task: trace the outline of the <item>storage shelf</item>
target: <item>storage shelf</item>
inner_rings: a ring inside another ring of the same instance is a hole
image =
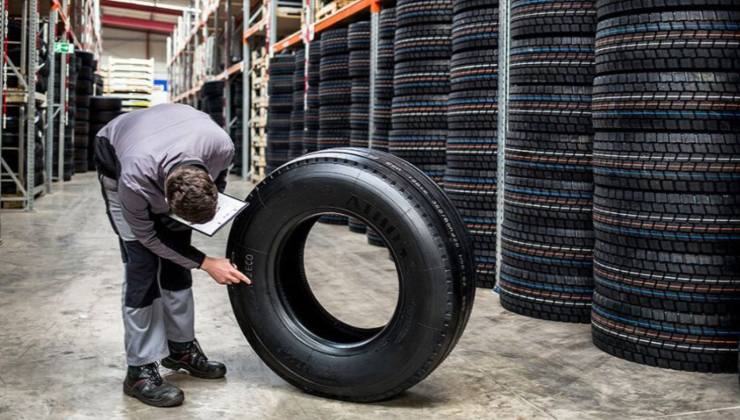
[[[334,26],[344,22],[358,14],[368,11],[373,4],[377,3],[376,0],[358,0],[340,9],[334,14],[318,21],[313,24],[313,33],[317,34]],[[273,51],[277,53],[285,50],[297,44],[302,40],[301,31],[298,31],[279,41],[273,46]]]
[[[171,66],[177,58],[179,58],[187,48],[190,42],[197,33],[200,30],[207,24],[211,16],[217,11],[219,4],[217,1],[216,3],[212,4],[209,8],[205,10],[203,15],[196,26],[193,28],[185,40],[180,47],[173,56],[168,63],[168,66]]]
[[[212,81],[227,80],[231,76],[235,74],[239,73],[243,71],[243,62],[239,62],[234,64],[218,75],[208,79],[206,82]],[[199,82],[196,86],[185,92],[172,98],[172,102],[178,102],[184,99],[191,97],[199,92],[205,82]]]

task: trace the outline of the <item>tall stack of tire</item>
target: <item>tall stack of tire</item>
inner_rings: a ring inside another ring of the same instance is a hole
[[[494,288],[495,282],[496,256],[496,210],[497,128],[498,0],[453,0],[452,55],[450,70],[450,94],[448,104],[448,128],[444,188],[462,216],[474,245],[478,287]]]
[[[224,106],[224,81],[210,81],[205,83],[204,83],[199,92],[199,109],[210,116],[213,121],[221,127],[225,127]]]
[[[596,346],[612,355],[643,364],[690,371],[729,372],[737,370],[737,348],[740,335],[740,166],[740,53],[740,8],[735,0],[650,0],[636,1],[598,0],[598,29],[596,39],[596,77],[594,85],[594,223],[595,231],[594,268],[595,288],[591,332]]]
[[[66,90],[68,99],[67,108],[63,111],[67,117],[67,125],[64,126],[64,132],[60,134],[59,125],[59,118],[64,118],[61,114],[55,118],[55,122],[53,150],[53,173],[55,177],[59,175],[58,162],[58,152],[60,148],[60,138],[63,138],[63,157],[62,180],[69,181],[74,173],[74,140],[73,142],[76,108],[76,91],[77,75],[76,58],[74,54],[68,55],[55,55],[55,84],[54,89],[55,97],[59,97],[61,84],[61,70],[62,66],[67,66],[67,71]]]
[[[593,250],[591,145],[593,138],[591,115],[591,95],[593,79],[593,55],[596,18],[594,0],[532,2],[528,0],[514,0],[511,5],[511,55],[509,127],[506,150],[505,211],[501,232],[502,246],[502,265],[498,286],[502,306],[513,312],[542,319],[569,322],[589,322],[593,288],[592,255]]]
[[[288,160],[291,160],[295,158],[300,157],[303,153],[304,109],[305,93],[305,49],[298,49],[295,54],[295,60],[293,78],[293,104],[291,116],[290,141]]]
[[[395,7],[389,7],[381,10],[379,18],[378,53],[377,73],[375,79],[375,98],[373,118],[374,130],[370,133],[371,139],[371,148],[386,152],[388,151],[388,138],[391,127],[391,107],[393,96],[394,50],[394,39],[396,26]],[[379,246],[386,246],[385,241],[372,228],[367,229],[367,240],[370,245]]]
[[[242,115],[243,103],[243,83],[242,74],[238,73],[231,81],[231,100],[232,118],[236,118],[230,128],[230,135],[235,147],[235,155],[233,161],[233,166],[231,172],[237,175],[242,175],[242,160],[243,152],[242,148],[243,128],[244,127]]]
[[[306,98],[306,107],[304,111],[304,124],[303,153],[309,153],[318,150],[319,117],[320,101],[319,89],[320,81],[321,40],[317,39],[310,43],[309,48],[307,89]]]
[[[290,145],[291,118],[293,103],[293,83],[295,60],[294,55],[282,54],[270,58],[269,70],[268,93],[269,98],[267,124],[267,157],[266,166],[267,172],[271,172],[278,167],[288,161]]]
[[[121,114],[122,100],[119,98],[103,96],[92,96],[89,101],[90,119],[89,146],[93,150],[97,133],[107,124]],[[94,165],[89,167],[92,169]]]
[[[350,135],[350,146],[354,147],[367,148],[369,144],[369,113],[370,91],[370,21],[361,21],[348,25],[349,73],[351,80]],[[350,217],[348,223],[350,231],[363,234],[367,231],[366,225],[357,219]]]
[[[445,171],[447,128],[447,106],[449,90],[449,72],[451,49],[452,0],[398,0],[396,7],[396,25],[395,40],[394,95],[392,103],[392,130],[389,136],[389,151],[415,165],[438,183],[442,183]]]
[[[94,57],[93,53],[85,51],[75,51],[76,60],[79,64],[78,69],[76,85],[76,97],[75,102],[76,106],[74,132],[74,165],[76,173],[85,173],[89,168],[89,163],[88,146],[90,126],[89,121],[89,99],[94,93]]]
[[[351,130],[348,122],[351,115],[352,83],[349,70],[348,28],[329,29],[321,33],[321,56],[319,69],[320,75],[319,97],[320,101],[319,120],[318,149],[323,150],[336,147],[345,147],[350,145]],[[348,217],[339,215],[326,215],[319,220],[323,223],[343,225],[348,225]]]
[[[319,89],[320,103],[320,126],[318,140],[318,149],[322,150],[335,147],[345,147],[350,145],[350,128],[348,122],[350,117],[351,99],[351,79],[349,73],[348,32],[346,28],[340,28],[324,31],[321,35],[320,83]]]
[[[94,81],[95,95],[98,96],[102,96],[104,92],[104,81],[101,75],[95,72],[94,77]]]
[[[27,132],[26,123],[21,121],[20,104],[9,104],[6,106],[5,125],[2,138],[3,159],[14,173],[21,175],[20,179],[26,189],[25,172],[19,170],[26,165],[25,155],[21,154],[19,149],[26,150],[27,140]],[[40,111],[37,111],[34,120],[34,186],[42,185],[45,180],[45,173],[44,134]],[[13,179],[6,175],[0,184],[0,193],[5,194],[15,194],[21,191]],[[21,138],[25,144],[21,146]],[[23,128],[22,137],[20,134]]]

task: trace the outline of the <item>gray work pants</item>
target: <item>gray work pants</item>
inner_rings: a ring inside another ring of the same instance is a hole
[[[99,175],[108,215],[114,230],[119,235],[122,257],[125,269],[122,298],[122,306],[127,362],[129,366],[140,366],[158,361],[168,356],[169,352],[167,341],[186,342],[194,340],[194,304],[191,286],[192,278],[190,271],[172,262],[158,257],[136,240],[123,217],[118,196],[118,185],[115,179]],[[169,240],[191,242],[191,230],[176,231],[166,230],[159,234],[167,236]]]

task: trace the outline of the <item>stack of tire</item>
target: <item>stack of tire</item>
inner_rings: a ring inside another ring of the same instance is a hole
[[[231,100],[232,118],[236,118],[230,128],[230,135],[234,143],[235,149],[235,155],[233,161],[233,166],[231,172],[237,175],[242,175],[242,162],[243,152],[242,148],[243,130],[244,125],[242,117],[243,101],[243,83],[242,74],[240,73],[230,80],[231,86]]]
[[[737,370],[737,350],[740,331],[740,214],[740,99],[740,10],[735,0],[649,0],[635,1],[599,0],[596,42],[596,78],[594,83],[593,120],[596,131],[594,145],[594,268],[595,288],[592,317],[592,332],[595,345],[610,354],[643,364],[690,371],[729,372]]]
[[[40,93],[46,93],[48,89],[48,77],[50,73],[48,64],[49,54],[47,42],[39,36],[37,43],[38,60],[37,65],[37,74],[35,90]]]
[[[95,95],[100,96],[102,96],[104,91],[104,81],[101,75],[97,73],[94,74],[94,79]]]
[[[76,106],[77,61],[74,54],[67,55],[55,55],[55,83],[54,90],[55,98],[59,98],[61,81],[61,70],[62,66],[67,66],[67,72],[66,89],[68,100],[68,106],[64,111],[67,116],[67,125],[64,126],[64,132],[60,133],[59,128],[59,118],[63,118],[63,115],[59,115],[55,118],[53,160],[52,158],[54,176],[59,176],[58,161],[58,153],[60,146],[60,137],[63,138],[63,167],[62,176],[64,181],[69,181],[74,173],[74,133]]]
[[[324,31],[321,36],[320,85],[319,89],[320,103],[320,127],[318,139],[318,149],[322,150],[335,147],[345,147],[350,145],[350,128],[348,123],[350,116],[352,83],[349,74],[348,34],[346,27]]]
[[[320,101],[319,120],[318,149],[323,150],[336,147],[346,147],[350,145],[351,130],[348,122],[351,116],[352,82],[349,71],[348,28],[338,28],[327,30],[321,34],[321,48],[319,97]],[[348,217],[339,215],[326,215],[319,220],[324,223],[343,225],[348,225]]]
[[[289,154],[288,156],[289,160],[299,157],[303,154],[304,108],[305,94],[305,49],[299,49],[295,54],[295,64],[293,78],[293,106],[291,115],[290,142]]]
[[[371,138],[371,148],[386,152],[388,151],[388,138],[391,127],[391,107],[393,96],[394,50],[394,39],[396,26],[395,7],[381,9],[379,19],[378,52],[377,72],[375,78],[375,100],[373,112],[373,130],[370,134]],[[367,228],[367,240],[370,245],[381,246],[386,246],[385,241],[373,229]]]
[[[98,132],[107,124],[121,114],[122,102],[120,98],[101,96],[92,96],[89,103],[90,117],[89,148],[94,154],[95,139]],[[91,170],[94,166],[94,164],[90,168]]]
[[[88,145],[90,128],[89,119],[90,114],[89,109],[89,99],[94,93],[94,82],[95,62],[93,53],[85,51],[75,51],[76,60],[79,64],[78,69],[76,85],[76,97],[75,102],[76,106],[74,130],[74,163],[75,173],[85,173],[89,168],[89,160]]]
[[[495,282],[496,258],[496,212],[497,128],[498,0],[453,0],[452,47],[452,57],[450,69],[450,94],[448,104],[448,129],[444,189],[462,216],[474,245],[478,287],[494,288]]]
[[[350,146],[354,147],[367,148],[369,144],[369,113],[370,91],[370,21],[361,21],[348,25],[349,72],[351,83],[350,132]],[[365,224],[356,218],[349,218],[348,225],[351,232],[365,234],[367,229]]]
[[[291,120],[293,103],[293,85],[295,58],[289,54],[280,54],[270,59],[269,70],[268,93],[269,98],[267,124],[267,135],[266,168],[269,173],[289,160]]]
[[[20,122],[21,115],[19,104],[9,104],[6,108],[5,121],[2,137],[2,158],[9,167],[12,172],[20,175],[20,180],[23,184],[23,189],[27,187],[25,172],[19,170],[26,167],[26,161],[25,154],[20,154],[20,149],[26,150],[28,142],[26,122]],[[40,111],[37,110],[34,120],[34,186],[42,185],[45,180],[45,172],[44,134]],[[13,179],[6,175],[0,184],[0,193],[5,194],[15,194],[21,191]],[[24,144],[19,143],[22,138]],[[23,132],[21,137],[21,128]]]
[[[21,54],[22,52],[21,43],[23,36],[23,31],[22,22],[17,18],[12,18],[7,20],[7,29],[6,40],[10,41],[4,46],[7,50],[7,57],[16,67],[21,68]],[[37,42],[38,61],[36,63],[36,69],[35,88],[36,92],[43,93],[47,92],[47,80],[49,73],[47,62],[49,56],[47,42],[39,35],[36,40]],[[13,71],[6,71],[6,87],[18,87],[22,86],[18,79]]]
[[[304,113],[304,128],[303,149],[304,153],[309,153],[318,150],[319,117],[320,101],[319,89],[320,81],[321,41],[317,39],[309,43],[308,77],[307,84],[306,101]]]
[[[442,183],[445,171],[447,127],[447,106],[449,90],[449,70],[451,54],[451,34],[452,0],[398,0],[396,7],[396,16],[394,86],[394,97],[392,103],[392,130],[389,136],[389,151],[415,165],[438,183]]]
[[[595,25],[595,0],[557,1],[532,2],[528,0],[514,0],[511,4],[511,55],[509,129],[507,136],[504,221],[501,228],[502,250],[501,272],[498,285],[502,306],[511,311],[536,318],[568,322],[589,322],[593,280],[592,266],[593,234],[591,215],[593,189],[591,159],[593,132],[591,117],[591,93],[593,81],[593,56]]]
[[[13,172],[18,173],[21,168],[25,168],[26,163],[25,155],[20,154],[19,148],[25,149],[27,142],[27,130],[25,122],[20,122],[21,117],[19,104],[3,104],[6,109],[6,116],[5,125],[2,129],[3,134],[2,138],[3,158],[10,167]],[[38,108],[35,116],[34,161],[34,187],[44,183],[44,165],[45,159],[43,137],[43,128]],[[20,67],[22,59],[22,51],[21,44],[23,28],[19,20],[12,19],[7,21],[7,40],[12,41],[4,46],[7,50],[7,58],[12,61],[15,66]],[[45,64],[48,57],[48,52],[45,41],[39,37],[36,42],[39,49],[36,78],[36,92],[45,93],[47,89],[46,80],[48,76],[48,68]],[[17,185],[7,176],[0,188],[3,194],[19,192]],[[22,85],[13,71],[7,71],[6,82],[8,87],[18,87]],[[25,173],[21,173],[21,179],[24,183],[23,187],[26,188]],[[20,141],[22,137],[25,144],[21,147]],[[19,137],[21,128],[24,136]],[[22,165],[19,159],[23,159]]]
[[[213,121],[221,127],[225,127],[224,106],[224,81],[210,81],[203,84],[199,94],[199,109],[210,116]]]

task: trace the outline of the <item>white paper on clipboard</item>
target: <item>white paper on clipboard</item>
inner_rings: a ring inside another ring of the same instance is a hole
[[[187,221],[171,213],[170,217],[177,221],[190,227],[195,230],[208,236],[212,236],[222,227],[228,223],[250,204],[219,192],[216,216],[210,221],[203,224],[195,224]]]

